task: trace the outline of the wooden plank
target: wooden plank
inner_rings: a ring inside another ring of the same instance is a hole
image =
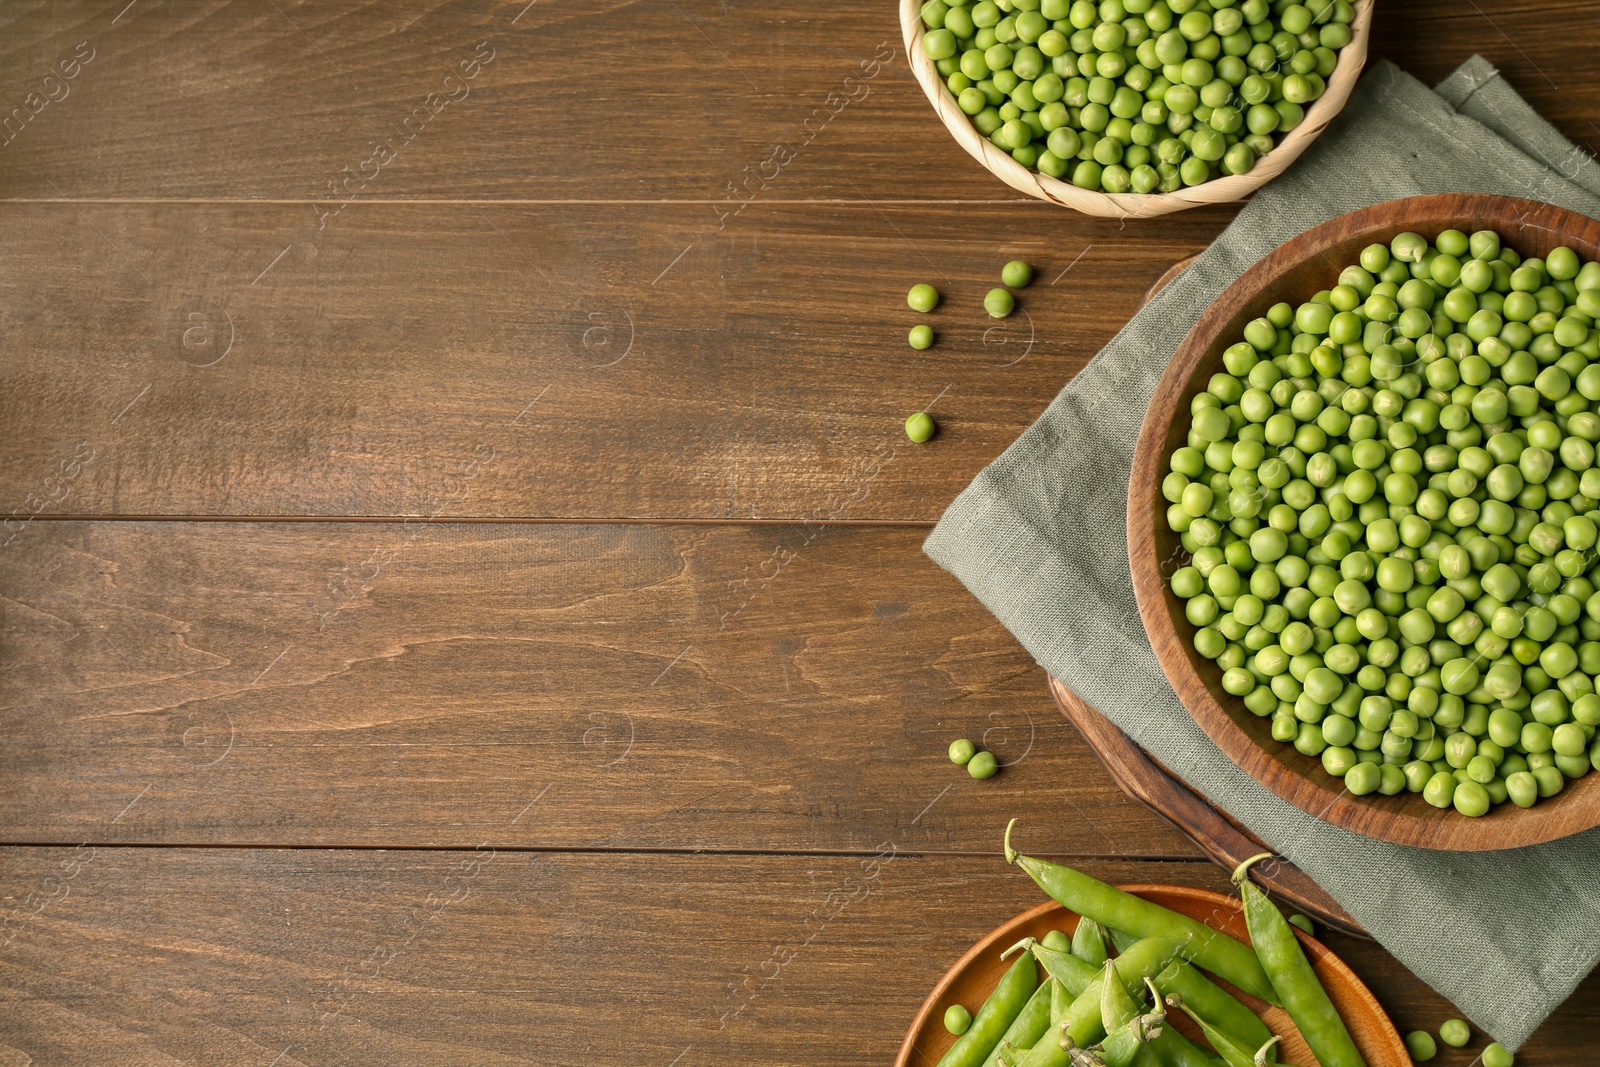
[[[318,3],[35,2],[8,7],[7,33],[0,47],[0,108],[25,108],[0,152],[0,186],[8,197],[326,199],[330,184],[347,181],[357,199],[436,198],[678,200],[695,202],[705,218],[736,189],[758,190],[760,199],[1019,199],[954,145],[908,73],[893,8],[855,5],[820,10],[793,0],[748,6],[689,0],[572,8],[514,0],[410,4]],[[1600,62],[1590,49],[1570,47],[1593,31],[1593,7],[1582,2],[1477,5],[1463,0],[1380,5],[1372,51],[1433,82],[1476,51],[1504,68],[1515,86],[1568,136],[1600,145],[1592,120],[1600,90]],[[57,66],[87,40],[92,58],[68,81]],[[438,111],[404,125],[431,92]],[[394,158],[373,163],[380,143]],[[908,160],[924,178],[906,181]]]
[[[1115,221],[1068,218],[1046,205],[988,205],[932,214],[907,205],[754,206],[719,232],[700,209],[686,206],[358,205],[321,229],[305,205],[12,205],[0,210],[0,325],[9,341],[0,357],[0,514],[157,515],[929,520],[1019,433],[1136,308],[1140,293],[1176,258],[1205,246],[1226,222],[1226,211],[1191,211],[1155,229],[1120,230]],[[1012,318],[998,324],[980,306],[1006,258],[1027,256],[1040,270]],[[930,447],[911,447],[901,430],[905,416],[933,402],[943,432]],[[904,306],[907,288],[930,278],[947,294],[943,307],[925,318]],[[941,339],[924,353],[904,341],[913,321],[932,321]]]
[[[0,736],[6,737],[0,833],[11,842],[137,841],[170,843],[469,847],[483,841],[533,847],[862,850],[889,836],[924,851],[993,852],[1009,816],[1049,810],[1073,828],[1059,843],[1081,854],[1195,857],[1195,846],[1121,793],[1050,703],[1042,672],[980,605],[920,553],[921,530],[871,528],[34,522],[0,556]],[[981,783],[947,761],[947,744],[962,735],[987,744],[1010,768]],[[510,820],[537,796],[537,818]]]
[[[965,948],[1002,921],[1042,899],[1030,880],[993,857],[925,858],[884,843],[882,858],[616,855],[123,849],[0,849],[0,884],[10,899],[58,895],[36,914],[12,920],[12,939],[0,953],[0,1047],[17,1062],[61,1064],[119,1062],[368,1063],[569,1065],[632,1062],[683,1067],[759,1063],[886,1064],[929,987]],[[1381,949],[1333,936],[1329,940],[1378,991],[1404,1028],[1447,1018],[1448,1006],[1412,979],[1397,981],[1396,965]],[[1111,881],[1174,881],[1226,890],[1225,874],[1207,864],[1094,861],[1079,865]],[[1592,998],[1580,994],[1538,1037],[1525,1062],[1558,1064],[1597,1018]]]

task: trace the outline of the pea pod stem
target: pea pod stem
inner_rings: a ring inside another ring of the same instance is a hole
[[[1254,1067],[1266,1067],[1275,1057],[1275,1046],[1280,1043],[1281,1037],[1274,1035],[1255,1052],[1253,1059]]]
[[[1017,853],[1010,841],[1016,819],[1007,824],[1003,850],[1008,862],[1020,865],[1048,895],[1076,914],[1143,938],[1177,938],[1186,941],[1185,958],[1233,983],[1239,988],[1273,1004],[1280,1003],[1278,995],[1252,948],[1198,921],[1108,885],[1071,868]]]
[[[1261,963],[1288,1012],[1321,1067],[1367,1067],[1311,965],[1290,923],[1259,887],[1248,878],[1249,868],[1271,854],[1264,853],[1243,861],[1232,876],[1239,887],[1250,937]]]

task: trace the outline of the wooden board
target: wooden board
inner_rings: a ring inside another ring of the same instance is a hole
[[[1181,252],[1204,247],[1228,220],[1225,211],[1188,212],[1160,230],[1119,232],[1115,222],[1071,220],[1049,205],[975,205],[936,215],[921,206],[760,205],[719,234],[696,206],[361,204],[320,230],[306,205],[9,205],[0,210],[0,329],[17,341],[0,352],[0,417],[10,431],[0,457],[0,514],[164,516],[648,519],[928,522],[1014,438],[1137,307],[1138,294]],[[980,301],[1012,255],[1032,259],[1040,276],[1004,324],[984,314]],[[915,448],[902,433],[906,415],[929,407],[943,428],[937,447]],[[906,308],[906,290],[930,278],[946,296],[928,317]],[[922,353],[905,343],[913,322],[931,322],[940,340]],[[90,456],[65,486],[47,481],[75,454]]]
[[[1122,229],[1019,202],[949,141],[897,55],[862,83],[880,44],[897,39],[892,9],[673,1],[585,8],[505,2],[28,0],[6,6],[0,48],[0,116],[38,108],[0,147],[0,520],[0,612],[0,924],[0,1064],[610,1064],[885,1063],[937,973],[1035,891],[997,868],[993,829],[1020,810],[1048,852],[1107,878],[1224,886],[1186,839],[1121,794],[1043,702],[1040,672],[969,596],[919,554],[921,531],[1115,330],[1162,268],[1211,241],[1230,209]],[[1567,135],[1594,145],[1600,66],[1586,4],[1380,4],[1374,48],[1431,81],[1481,51]],[[964,316],[1012,254],[1067,276],[1024,297],[1037,337],[1025,359]],[[1407,1030],[1455,1013],[1378,948],[1329,935]],[[1598,987],[1590,981],[1523,1053],[1523,1064],[1584,1063]],[[974,783],[942,758],[960,733],[1018,751],[1031,714],[1035,748],[993,781]],[[904,289],[929,279],[952,296],[928,353],[905,348]],[[418,108],[483,41],[496,51],[460,98],[419,120]],[[946,432],[928,449],[908,449],[898,423],[932,400]],[[86,40],[94,50],[63,97],[45,77]],[[605,525],[441,525],[451,519],[601,521]],[[95,840],[93,859],[20,842]],[[862,892],[884,841],[906,849]],[[362,182],[380,142],[400,153]],[[774,176],[775,148],[805,142]]]
[[[0,557],[0,735],[6,738],[3,840],[467,848],[480,842],[536,847],[860,850],[891,836],[926,852],[996,852],[1007,818],[1042,810],[1071,818],[1072,829],[1039,819],[1040,846],[1082,855],[1195,857],[1192,845],[1120,796],[1105,775],[1075,776],[1090,754],[1044,698],[1041,671],[976,600],[921,553],[922,531],[905,529],[636,526],[34,522]],[[958,735],[983,743],[1011,766],[991,781],[975,782],[944,753]],[[539,819],[508,825],[508,816],[546,788]]]

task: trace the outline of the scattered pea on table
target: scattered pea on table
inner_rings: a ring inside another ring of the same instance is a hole
[[[940,301],[940,294],[931,284],[922,283],[913,286],[909,291],[907,297],[907,303],[912,310],[925,313],[933,311]]]
[[[1420,1063],[1429,1061],[1437,1055],[1437,1046],[1433,1035],[1425,1031],[1419,1030],[1408,1033],[1405,1037],[1405,1042],[1413,1062]]]
[[[950,1006],[944,1014],[944,1026],[949,1033],[958,1037],[966,1033],[972,1022],[972,1016],[969,1010],[964,1005],[956,1004]]]
[[[1015,306],[1015,297],[1005,288],[994,288],[987,293],[984,299],[984,307],[990,316],[996,318],[1004,318],[1011,314]]]
[[[935,434],[936,426],[932,418],[925,412],[916,412],[907,418],[905,425],[905,433],[911,441],[919,444],[927,441]]]
[[[912,327],[908,335],[908,342],[911,348],[918,350],[928,349],[933,344],[934,334],[930,326],[923,324]]]
[[[1029,285],[1033,278],[1033,269],[1028,262],[1020,260],[1014,260],[1005,264],[1001,271],[1001,279],[1004,284],[1012,288],[1023,288]]]
[[[1481,1058],[1483,1067],[1514,1067],[1515,1056],[1500,1043],[1496,1042],[1485,1047]]]
[[[986,779],[991,777],[998,771],[998,762],[993,753],[986,751],[978,751],[966,764],[969,775],[975,779]]]
[[[1439,1026],[1439,1038],[1447,1045],[1454,1047],[1463,1047],[1468,1043],[1471,1037],[1471,1029],[1468,1023],[1462,1019],[1454,1018],[1446,1021]]]
[[[972,759],[977,750],[975,744],[969,739],[963,738],[951,742],[948,752],[950,761],[957,765],[965,765]]]

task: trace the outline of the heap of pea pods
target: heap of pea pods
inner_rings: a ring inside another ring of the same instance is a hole
[[[1304,117],[1304,106],[1321,97],[1338,62],[1338,50],[1350,42],[1354,7],[1346,0],[1072,0],[928,0],[921,9],[924,50],[977,130],[1023,165],[1089,190],[1148,193],[1201,184],[1223,174],[1244,174]]]
[[[1248,325],[1193,404],[1186,445],[1174,451],[1161,491],[1170,504],[1166,518],[1192,559],[1170,577],[1195,632],[1194,648],[1222,668],[1221,688],[1270,721],[1273,737],[1320,761],[1353,794],[1420,792],[1429,804],[1479,817],[1506,799],[1526,808],[1599,765],[1600,576],[1595,547],[1600,523],[1600,332],[1600,266],[1561,246],[1544,258],[1522,258],[1491,231],[1444,231],[1433,243],[1413,232],[1367,247],[1337,282],[1296,308],[1282,302]]]

